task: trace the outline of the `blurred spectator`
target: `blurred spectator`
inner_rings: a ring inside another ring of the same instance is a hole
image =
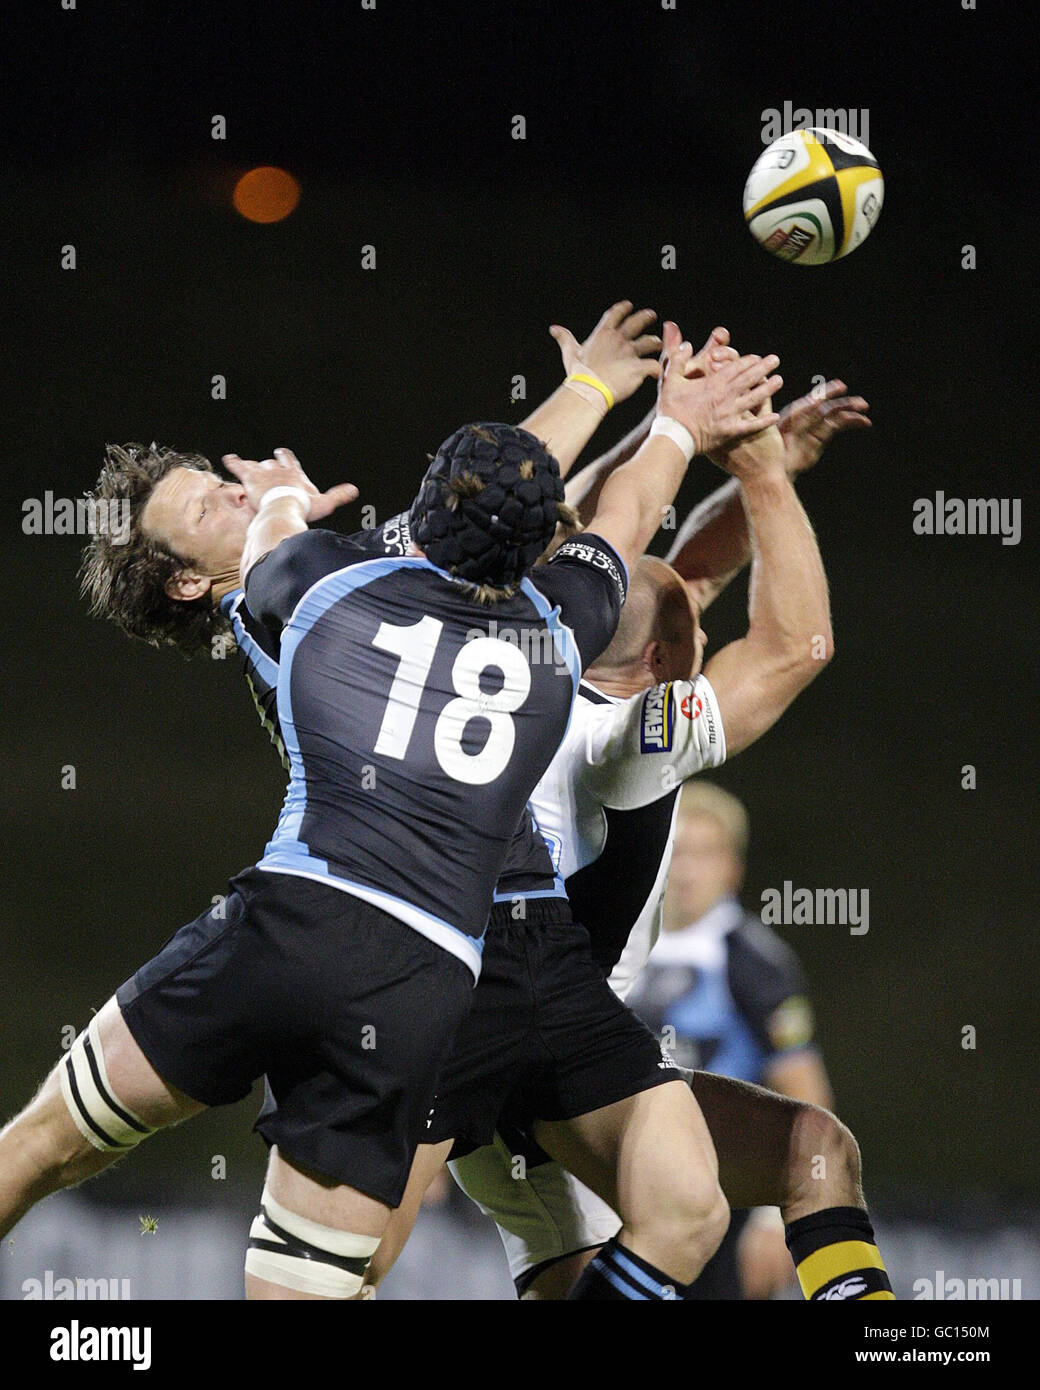
[[[833,1098],[823,1061],[814,1043],[813,1017],[800,964],[789,946],[739,903],[749,836],[748,812],[734,796],[699,778],[687,783],[682,793],[661,936],[627,1002],[659,1036],[681,1066],[723,1074],[765,1086],[793,1098],[832,1108]],[[693,1286],[693,1298],[768,1298],[796,1283],[778,1209],[760,1208],[751,1213],[735,1211],[727,1237]]]

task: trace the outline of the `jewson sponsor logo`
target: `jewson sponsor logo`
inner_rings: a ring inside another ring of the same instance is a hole
[[[768,925],[837,925],[848,926],[851,935],[865,935],[869,929],[869,889],[795,888],[790,880],[784,882],[782,889],[770,888],[763,890],[761,918]]]
[[[675,702],[671,687],[665,685],[652,688],[644,695],[640,731],[640,745],[642,753],[658,753],[670,751],[673,743],[674,730]]]
[[[933,497],[915,499],[913,529],[917,535],[1001,535],[1003,545],[1017,545],[1021,538],[1021,498],[964,498],[950,497],[938,490]]]
[[[42,497],[25,499],[22,504],[22,532],[28,535],[108,535],[114,544],[126,544],[130,537],[131,517],[130,502],[126,499],[61,498],[48,489]]]

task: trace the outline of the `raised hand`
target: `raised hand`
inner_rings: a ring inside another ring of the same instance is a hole
[[[265,493],[278,486],[290,486],[302,489],[310,496],[311,500],[307,516],[309,523],[323,519],[339,507],[355,501],[360,493],[354,484],[339,484],[322,493],[307,477],[294,453],[290,449],[280,448],[274,451],[274,457],[260,461],[243,459],[236,454],[225,454],[222,459],[226,468],[239,479],[245,489],[249,503],[256,512]]]
[[[777,419],[767,399],[748,416],[752,431],[743,438],[731,441],[725,446],[709,452],[710,461],[735,478],[743,480],[754,475],[761,475],[771,471],[782,476],[786,474],[784,441],[775,422],[763,428],[762,421],[766,418]]]
[[[669,321],[664,326],[664,373],[658,403],[658,414],[672,417],[685,426],[693,438],[696,452],[709,454],[778,423],[779,417],[769,406],[770,399],[782,384],[782,377],[771,374],[780,360],[774,355],[764,357],[749,355],[724,361],[705,377],[690,377],[685,374],[694,356],[691,344],[682,341],[678,326]]]
[[[778,427],[784,443],[786,469],[791,474],[803,472],[814,465],[833,436],[846,428],[869,428],[868,404],[862,397],[846,395],[847,388],[843,382],[835,379],[827,382],[822,389],[800,397],[781,411]]]
[[[630,397],[646,379],[660,377],[662,369],[657,357],[663,347],[660,337],[644,332],[657,318],[655,311],[649,309],[633,312],[632,302],[625,300],[612,305],[602,316],[596,327],[586,340],[579,344],[570,330],[554,324],[548,329],[560,348],[565,371],[568,375],[584,368],[604,382],[618,403]]]
[[[728,362],[736,360],[739,356],[736,350],[730,346],[730,333],[725,327],[716,327],[698,352],[691,357],[685,369],[685,376],[693,378],[700,377]]]

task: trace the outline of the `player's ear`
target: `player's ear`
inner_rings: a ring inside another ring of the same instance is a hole
[[[652,639],[645,645],[643,653],[643,664],[652,676],[656,685],[666,682],[669,678],[668,664],[668,655],[666,647],[656,639]]]
[[[165,593],[172,599],[189,602],[203,597],[212,587],[211,577],[188,570],[183,570],[166,580],[164,587]]]

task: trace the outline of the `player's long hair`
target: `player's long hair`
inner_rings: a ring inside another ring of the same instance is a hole
[[[187,656],[209,649],[215,634],[230,640],[230,623],[208,597],[192,601],[173,599],[166,592],[166,583],[183,570],[198,567],[194,557],[179,555],[142,531],[141,516],[157,484],[176,467],[214,473],[211,463],[201,455],[132,443],[122,446],[109,444],[95,489],[86,495],[89,502],[106,506],[113,502],[128,504],[130,518],[128,531],[115,536],[96,530],[85,547],[80,570],[81,594],[88,600],[92,615],[115,621],[126,633],[156,646],[171,645]]]

